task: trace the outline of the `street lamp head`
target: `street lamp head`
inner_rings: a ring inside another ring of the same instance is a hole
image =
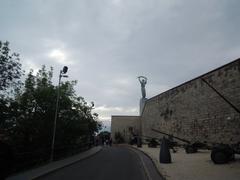
[[[68,67],[66,66],[64,66],[62,71],[65,75],[67,73],[68,69]]]

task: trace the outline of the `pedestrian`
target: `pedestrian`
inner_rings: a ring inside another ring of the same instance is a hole
[[[110,136],[109,145],[112,146],[112,138]]]
[[[98,146],[99,144],[99,139],[97,135],[96,139],[96,143],[95,146]]]
[[[102,139],[102,145],[105,145],[105,140],[103,136]]]

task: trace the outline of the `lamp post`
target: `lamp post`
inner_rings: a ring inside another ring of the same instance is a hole
[[[67,65],[66,67],[65,65],[61,71],[60,69],[59,80],[58,84],[57,99],[56,104],[55,117],[54,119],[53,134],[51,148],[50,162],[54,161],[53,160],[54,152],[55,138],[56,130],[56,126],[58,115],[59,98],[60,96],[60,86],[61,78],[63,77],[67,78],[69,76],[65,75],[67,73],[68,69]]]

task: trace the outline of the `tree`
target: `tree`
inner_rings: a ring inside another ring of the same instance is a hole
[[[21,67],[20,61],[19,54],[15,53],[11,53],[11,51],[9,47],[9,42],[4,42],[0,41],[0,93],[6,95],[7,91],[5,90],[9,89],[11,93],[15,90],[19,89],[19,87],[21,84],[21,79],[20,79],[23,74],[23,70],[22,72]]]
[[[0,42],[0,121],[0,131],[4,131],[8,138],[8,142],[12,145],[17,153],[28,154],[23,159],[31,161],[35,161],[29,154],[35,154],[34,158],[36,158],[37,162],[42,159],[46,159],[49,154],[52,140],[54,119],[57,95],[58,90],[60,90],[59,109],[57,123],[55,147],[56,152],[60,148],[64,148],[65,153],[66,152],[70,151],[73,146],[85,146],[90,141],[92,136],[101,128],[101,123],[99,123],[97,114],[92,112],[95,103],[88,104],[83,97],[77,96],[74,89],[77,81],[68,81],[60,84],[60,86],[54,86],[52,82],[53,72],[53,68],[47,69],[44,65],[35,76],[31,69],[26,78],[24,83],[21,82],[21,77],[23,73],[19,59],[19,55],[15,53],[11,54],[8,41],[4,43]],[[38,157],[41,153],[45,157]]]
[[[15,107],[17,105],[14,101],[14,92],[18,93],[20,88],[21,88],[22,83],[20,78],[23,74],[23,72],[21,69],[19,54],[15,53],[11,53],[11,51],[9,47],[9,42],[4,42],[0,41],[0,130],[9,132],[12,127],[14,119],[13,113],[14,115],[15,113],[12,109],[11,107]]]
[[[96,113],[92,114],[93,104],[88,105],[84,98],[80,97],[75,94],[74,86],[76,85],[76,81],[69,82],[69,81],[60,84],[60,87],[55,87],[52,83],[52,78],[53,70],[51,67],[49,71],[43,66],[38,72],[36,76],[33,75],[33,71],[31,70],[26,78],[23,92],[18,99],[18,109],[15,111],[20,113],[16,118],[16,124],[13,137],[15,141],[24,146],[26,150],[31,151],[37,148],[42,148],[49,149],[52,139],[53,122],[56,105],[57,94],[58,88],[60,88],[59,115],[57,120],[56,139],[55,143],[56,149],[59,147],[67,147],[73,145],[87,143],[90,139],[101,127],[100,123],[98,121],[98,116]]]
[[[114,136],[115,138],[116,143],[121,144],[119,143],[124,143],[124,138],[120,132],[115,132]]]

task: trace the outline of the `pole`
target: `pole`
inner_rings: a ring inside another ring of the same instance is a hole
[[[55,138],[56,130],[56,126],[58,115],[59,98],[60,94],[60,83],[62,75],[60,74],[62,74],[62,70],[61,69],[59,76],[59,81],[58,86],[57,97],[56,106],[55,115],[54,122],[53,133],[52,142],[51,149],[50,162],[54,161],[53,160],[54,152]]]
[[[190,141],[177,137],[170,134],[168,134],[164,132],[162,132],[158,130],[152,128],[151,130],[155,132],[169,136],[172,136],[174,138],[187,143],[190,144]]]
[[[205,83],[214,91],[226,102],[237,112],[240,113],[240,110],[233,104],[225,97],[215,88],[211,85],[203,78],[200,79]]]

